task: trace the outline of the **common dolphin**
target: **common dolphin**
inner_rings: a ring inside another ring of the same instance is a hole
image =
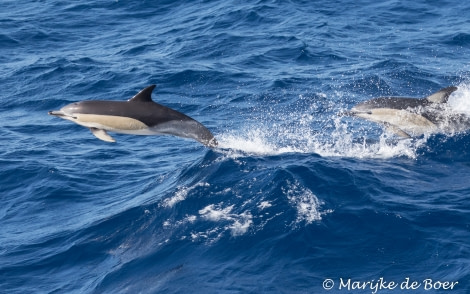
[[[55,116],[68,120],[83,126],[89,128],[96,137],[104,141],[111,142],[116,142],[107,132],[108,131],[117,133],[139,135],[160,135],[165,134],[194,139],[206,146],[215,148],[218,144],[212,133],[202,124],[188,116],[175,110],[154,102],[150,96],[156,85],[150,85],[138,93],[127,101],[112,101],[94,100],[77,102],[69,104],[57,111],[50,111],[49,114]]]
[[[444,133],[451,133],[463,131],[470,128],[470,118],[464,114],[455,112],[447,104],[450,94],[458,89],[454,86],[441,89],[428,97],[422,98],[392,97],[384,97],[376,98],[357,104],[349,111],[344,114],[361,118],[377,123],[382,124],[390,131],[402,137],[410,138],[409,137],[441,132]]]

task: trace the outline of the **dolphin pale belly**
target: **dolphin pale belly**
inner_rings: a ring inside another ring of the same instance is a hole
[[[375,98],[355,105],[346,115],[357,117],[377,123],[382,124],[390,131],[402,137],[409,137],[441,132],[444,133],[451,132],[451,133],[463,131],[470,128],[470,118],[464,114],[458,113],[452,110],[446,105],[450,94],[457,90],[457,87],[451,86],[440,90],[430,96],[423,98],[389,97],[385,97]]]
[[[50,111],[49,114],[69,120],[90,129],[94,136],[102,140],[109,142],[116,142],[107,132],[138,135],[172,135],[180,137],[193,139],[209,147],[216,147],[218,143],[212,134],[207,128],[197,121],[186,115],[175,110],[154,102],[150,96],[156,85],[151,85],[138,93],[133,97],[127,101],[83,101],[70,104],[57,111]]]

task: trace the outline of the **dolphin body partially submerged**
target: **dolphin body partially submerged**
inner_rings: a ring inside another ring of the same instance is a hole
[[[154,102],[150,96],[156,85],[150,85],[138,93],[133,97],[127,101],[107,101],[97,100],[83,101],[70,104],[57,111],[50,111],[49,114],[55,116],[68,120],[83,126],[89,128],[96,137],[104,141],[111,142],[116,142],[107,132],[138,135],[172,135],[180,137],[193,139],[209,147],[216,147],[218,144],[212,133],[202,124],[188,116],[175,110]]]
[[[441,89],[428,97],[422,98],[392,97],[384,97],[376,98],[357,104],[349,111],[344,114],[357,117],[377,123],[382,124],[391,132],[402,137],[408,138],[418,136],[425,134],[440,133],[454,133],[464,131],[470,128],[470,117],[464,114],[453,111],[447,104],[450,94],[458,89],[454,86]]]

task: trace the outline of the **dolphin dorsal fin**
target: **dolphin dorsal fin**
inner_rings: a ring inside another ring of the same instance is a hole
[[[151,94],[154,89],[157,86],[155,85],[150,85],[142,90],[130,99],[127,101],[132,102],[152,102]]]
[[[453,86],[449,86],[451,87],[444,88],[425,98],[429,101],[433,103],[446,103],[451,93],[457,90],[457,87]]]

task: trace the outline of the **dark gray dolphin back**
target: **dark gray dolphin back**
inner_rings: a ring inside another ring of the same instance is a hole
[[[375,98],[358,104],[353,107],[357,110],[380,108],[403,109],[412,108],[429,105],[431,102],[425,99],[408,98],[396,97],[381,97],[379,98]]]
[[[451,87],[444,88],[438,91],[427,97],[418,99],[417,98],[397,97],[381,97],[372,99],[358,104],[354,107],[356,110],[376,108],[380,108],[403,109],[411,108],[422,107],[429,105],[433,103],[446,103],[451,93],[458,89],[454,86],[449,86]]]

